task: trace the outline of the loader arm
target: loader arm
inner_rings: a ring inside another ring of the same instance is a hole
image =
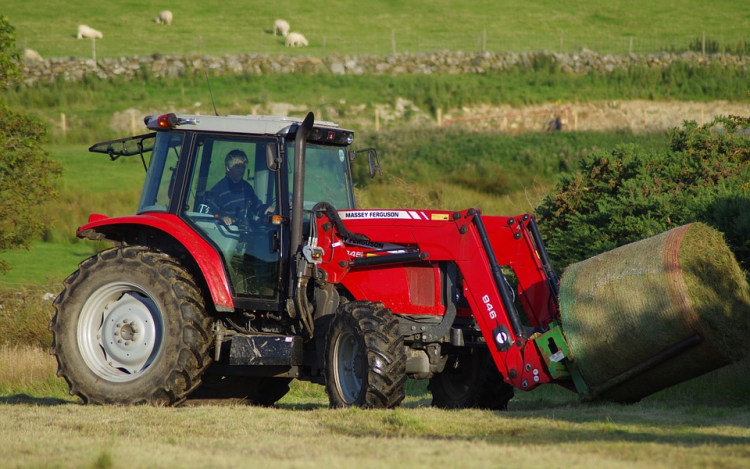
[[[470,209],[459,212],[432,211],[376,210],[342,211],[338,213],[349,231],[366,236],[369,242],[352,242],[339,234],[325,217],[318,218],[319,246],[323,251],[321,267],[327,272],[329,282],[341,284],[357,298],[381,301],[397,314],[446,314],[448,306],[437,301],[422,307],[413,303],[414,289],[404,280],[412,266],[421,266],[428,271],[423,283],[429,280],[429,267],[444,262],[454,263],[458,268],[462,279],[461,290],[489,348],[495,363],[506,381],[521,389],[529,389],[553,380],[541,349],[532,338],[534,333],[547,331],[558,315],[556,292],[556,280],[540,241],[533,216],[523,215],[516,217],[482,217],[477,210]],[[518,293],[530,326],[525,326],[515,307],[513,292],[500,266],[510,268],[516,276]]]

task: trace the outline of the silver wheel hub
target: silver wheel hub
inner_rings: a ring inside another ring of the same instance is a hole
[[[99,330],[99,341],[109,365],[116,368],[121,368],[131,373],[137,373],[144,368],[155,347],[155,324],[148,303],[152,303],[144,297],[136,298],[129,294],[125,294],[117,301],[109,303],[104,309],[102,326]]]
[[[106,285],[95,291],[86,302],[81,310],[77,332],[79,351],[91,371],[101,378],[115,382],[127,382],[138,378],[154,360],[160,350],[164,326],[160,309],[142,287],[126,282],[118,282]]]

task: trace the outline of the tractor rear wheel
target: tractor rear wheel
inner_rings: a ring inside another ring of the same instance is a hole
[[[326,338],[325,367],[326,387],[331,407],[393,408],[399,405],[405,396],[406,368],[406,357],[403,337],[400,333],[398,321],[383,304],[365,301],[357,301],[344,304],[338,310],[331,321]]]
[[[52,351],[58,362],[58,375],[67,381],[72,395],[77,395],[88,404],[140,404],[173,405],[180,402],[199,385],[202,374],[211,361],[209,350],[213,337],[210,318],[206,314],[202,296],[192,276],[176,261],[166,254],[139,245],[108,249],[81,263],[78,270],[64,281],[64,289],[55,302],[56,313],[50,324],[53,337]]]
[[[514,389],[511,385],[504,382],[502,375],[498,372],[488,351],[470,348],[450,355],[444,371],[432,377],[428,386],[433,396],[432,406],[451,409],[472,408],[478,408],[494,410],[506,410],[508,403],[514,394]]]

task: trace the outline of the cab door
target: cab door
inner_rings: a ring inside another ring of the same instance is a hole
[[[192,149],[191,167],[188,171],[187,188],[180,216],[195,227],[197,231],[221,253],[226,271],[232,283],[232,289],[236,304],[260,301],[270,308],[272,303],[276,306],[282,287],[282,279],[280,274],[282,226],[271,224],[271,217],[279,212],[279,172],[271,172],[266,165],[266,146],[276,141],[272,138],[252,137],[218,134],[198,134]],[[227,155],[244,154],[248,161],[239,182],[231,181],[227,166]],[[234,205],[230,224],[219,216],[220,204],[230,199]],[[241,206],[237,203],[241,198],[249,203]],[[264,308],[260,303],[253,306]]]

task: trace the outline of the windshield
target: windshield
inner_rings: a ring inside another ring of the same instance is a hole
[[[184,132],[158,132],[153,149],[139,206],[138,213],[153,211],[167,212],[175,182],[176,168],[184,137]]]
[[[347,155],[346,147],[313,144],[308,143],[306,147],[306,155],[304,208],[309,211],[317,202],[326,202],[332,205],[336,210],[350,210],[355,208],[354,195],[352,191],[351,175]],[[286,146],[287,154],[291,156],[288,168],[290,185],[294,166],[294,141],[289,141]],[[290,204],[293,189],[290,187]]]

